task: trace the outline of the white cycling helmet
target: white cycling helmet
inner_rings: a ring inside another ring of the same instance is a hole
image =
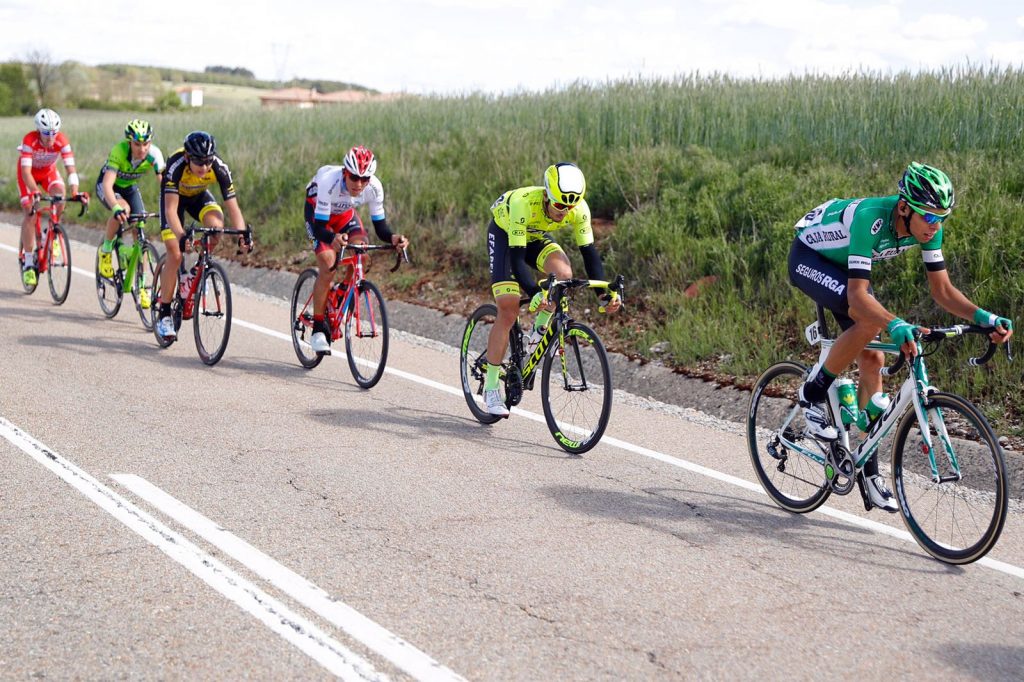
[[[61,123],[61,117],[54,111],[47,108],[43,108],[38,111],[34,117],[34,121],[38,132],[42,134],[55,134],[60,131]]]

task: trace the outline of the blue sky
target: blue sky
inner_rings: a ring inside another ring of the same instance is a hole
[[[267,79],[298,76],[354,82],[380,90],[420,93],[501,92],[554,88],[579,79],[596,82],[632,77],[665,77],[694,71],[765,77],[807,72],[832,73],[934,69],[962,63],[1024,65],[1024,5],[1003,0],[967,2],[948,0],[860,0],[848,2],[825,0],[366,0],[291,4],[280,0],[220,0],[199,6],[119,0],[55,5],[26,0],[0,0],[0,60],[20,58],[33,48],[46,50],[55,61],[74,59],[88,64],[123,62],[201,70],[208,65],[242,66]]]

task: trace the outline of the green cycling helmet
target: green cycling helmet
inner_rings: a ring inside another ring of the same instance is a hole
[[[899,195],[918,213],[930,213],[941,216],[948,215],[955,204],[954,189],[948,176],[942,171],[936,168],[913,161],[907,168],[898,184]]]
[[[141,119],[133,119],[126,126],[124,132],[126,138],[138,142],[145,142],[150,140],[153,134],[152,128],[149,122]]]

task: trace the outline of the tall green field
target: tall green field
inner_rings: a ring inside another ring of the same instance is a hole
[[[490,204],[503,190],[539,182],[543,168],[553,161],[574,160],[588,176],[588,200],[596,217],[614,222],[598,232],[608,271],[628,276],[627,310],[618,319],[597,321],[600,327],[614,323],[624,350],[646,355],[654,343],[668,340],[668,360],[683,367],[703,367],[749,379],[770,362],[785,357],[809,357],[801,333],[814,314],[810,302],[787,282],[786,259],[795,220],[828,198],[893,194],[901,171],[912,159],[940,166],[954,179],[958,207],[947,223],[944,250],[952,279],[974,302],[1024,324],[1024,233],[1019,224],[1024,206],[1024,71],[964,68],[919,75],[858,75],[761,81],[694,75],[669,81],[578,85],[557,92],[417,98],[311,110],[263,110],[240,107],[151,116],[159,144],[169,155],[187,132],[198,127],[212,132],[236,177],[240,201],[264,252],[285,261],[304,253],[303,188],[320,164],[338,163],[349,146],[361,142],[376,151],[390,223],[413,239],[418,286],[429,280],[464,289],[487,292],[485,229]],[[971,348],[932,357],[936,384],[974,397],[1004,426],[1020,416],[1022,369],[999,356],[991,368],[969,369],[963,363]],[[915,251],[875,267],[875,294],[890,310],[920,325],[953,321],[930,301],[921,259]],[[129,115],[62,111],[81,171],[89,186]],[[14,146],[32,123],[29,118],[0,120],[0,203],[11,208],[16,202]],[[143,194],[152,205],[157,188],[149,181]],[[700,279],[699,295],[688,297],[682,292]],[[559,239],[574,254],[568,233]]]

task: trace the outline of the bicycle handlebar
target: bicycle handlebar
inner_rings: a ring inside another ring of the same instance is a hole
[[[81,217],[87,209],[90,199],[88,192],[81,192],[71,197],[55,196],[50,196],[37,193],[38,197],[33,203],[30,213],[30,215],[34,215],[38,209],[37,205],[40,203],[47,203],[52,204],[64,202],[72,202],[81,204],[81,208],[78,216]]]
[[[541,289],[549,292],[549,297],[556,297],[566,290],[581,288],[604,289],[609,293],[600,296],[606,304],[616,297],[623,301],[624,281],[624,276],[620,274],[615,277],[613,281],[595,280],[580,278],[573,278],[565,280],[557,280],[554,274],[550,274],[547,279],[538,283]],[[599,312],[605,312],[604,306],[599,306]],[[522,302],[529,302],[529,297]]]
[[[346,250],[349,249],[362,253],[381,250],[396,250],[396,261],[394,266],[390,268],[390,272],[396,272],[403,262],[410,263],[406,247],[399,250],[394,244],[350,244],[346,243],[336,255],[335,261],[331,269],[335,271],[343,258]]]
[[[198,232],[204,234],[200,241],[205,240],[208,236],[218,234],[244,236],[245,243],[251,248],[253,244],[252,229],[251,224],[247,224],[245,229],[213,228],[192,224],[185,232],[182,242],[182,247],[194,233]],[[235,255],[242,255],[241,243]]]
[[[929,332],[925,334],[915,328],[914,333],[915,339],[925,342],[932,342],[936,343],[949,339],[970,334],[983,335],[987,336],[996,328],[971,324],[961,324],[949,327],[931,328]],[[968,366],[981,366],[990,361],[997,351],[999,344],[989,339],[988,347],[982,355],[969,358],[967,362]],[[881,368],[880,373],[884,376],[889,376],[898,372],[907,360],[905,354],[901,351],[897,360],[890,366]],[[1006,341],[1005,348],[1008,361],[1012,362],[1012,355],[1010,341]]]

